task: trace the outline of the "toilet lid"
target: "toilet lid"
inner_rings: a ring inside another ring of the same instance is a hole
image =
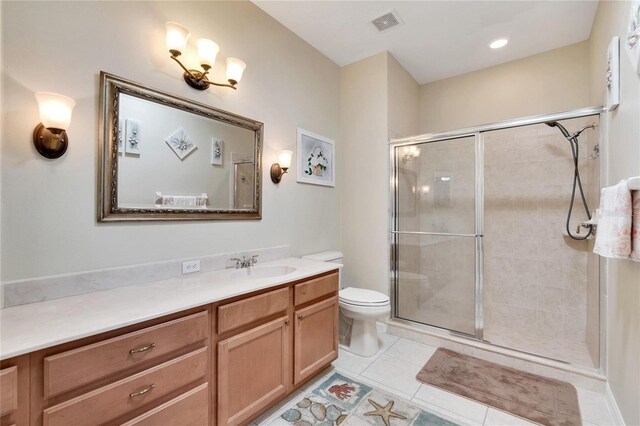
[[[355,305],[383,305],[389,303],[389,297],[381,293],[376,291],[352,287],[349,287],[339,291],[339,296],[340,300],[347,303]]]

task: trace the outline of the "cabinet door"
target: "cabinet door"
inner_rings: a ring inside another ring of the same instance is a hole
[[[338,297],[334,296],[328,299],[296,311],[294,371],[294,384],[298,384],[323,368],[336,359],[338,355]]]
[[[243,424],[272,402],[287,393],[291,370],[290,351],[289,318],[285,316],[271,322],[249,330],[218,343],[218,417],[220,425],[230,425]]]

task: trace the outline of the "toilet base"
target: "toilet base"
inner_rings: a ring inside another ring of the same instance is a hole
[[[366,320],[360,320],[354,319],[351,327],[350,340],[348,347],[348,351],[358,355],[368,357],[374,355],[379,349],[376,321]]]

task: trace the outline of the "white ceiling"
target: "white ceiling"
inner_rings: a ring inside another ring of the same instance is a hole
[[[492,66],[588,39],[597,7],[597,1],[286,1],[254,0],[255,4],[339,65],[343,66],[384,51],[388,50],[420,84]],[[370,21],[392,9],[396,11],[404,23],[384,32],[379,32]],[[503,49],[493,50],[488,48],[489,41],[502,36],[510,37],[510,43]]]

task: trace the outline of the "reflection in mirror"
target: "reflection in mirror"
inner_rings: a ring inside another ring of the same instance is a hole
[[[103,136],[105,142],[102,150],[104,157],[101,174],[103,193],[100,199],[100,220],[225,219],[260,219],[260,160],[262,129],[261,123],[145,88],[103,73],[103,106],[105,110]]]

